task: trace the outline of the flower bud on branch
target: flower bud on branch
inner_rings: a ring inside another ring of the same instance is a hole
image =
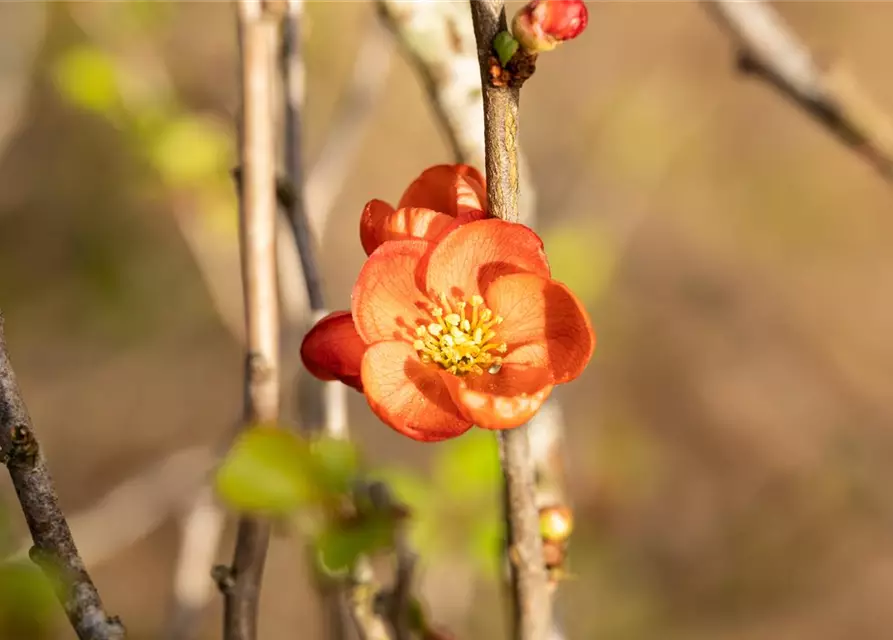
[[[583,0],[532,0],[515,15],[512,24],[512,32],[514,37],[527,52],[534,53],[552,50],[562,42],[576,37],[586,28],[588,21],[588,12]]]

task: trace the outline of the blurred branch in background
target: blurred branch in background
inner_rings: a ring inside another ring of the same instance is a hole
[[[376,0],[381,17],[396,39],[403,53],[415,69],[428,96],[436,118],[450,145],[455,161],[484,167],[484,148],[483,101],[480,84],[478,59],[471,17],[467,5],[461,2],[404,2],[400,0]],[[535,189],[531,188],[529,172],[522,154],[520,164],[523,197],[520,202],[522,222],[532,226],[535,221],[536,199]]]
[[[275,424],[279,422],[280,400],[280,321],[278,297],[276,250],[277,211],[276,192],[276,148],[273,101],[278,20],[260,0],[240,0],[237,5],[241,59],[242,111],[240,156],[243,178],[240,201],[240,231],[246,328],[244,425]],[[240,518],[232,566],[217,572],[218,583],[224,596],[224,639],[229,640],[252,640],[256,639],[260,591],[270,534],[270,523],[259,516],[247,515]]]
[[[300,264],[297,269],[302,275],[310,312],[304,314],[299,323],[293,321],[287,325],[289,334],[294,334],[294,345],[287,341],[289,353],[293,359],[301,352],[296,346],[309,325],[327,314],[321,273],[317,257],[317,240],[322,237],[321,228],[325,218],[320,219],[316,236],[311,227],[305,194],[303,129],[302,124],[306,86],[306,70],[303,50],[304,0],[288,0],[286,13],[281,26],[280,68],[281,94],[284,102],[283,125],[283,139],[286,178],[292,194],[286,210],[291,232],[288,237],[297,249]],[[308,438],[320,432],[329,437],[343,439],[348,437],[346,418],[346,387],[339,381],[321,382],[303,372],[298,356],[294,369],[299,390],[299,429]],[[341,585],[325,576],[315,566],[310,570],[327,628],[325,636],[333,640],[341,640],[346,637],[350,621],[344,601]],[[321,426],[317,418],[320,414],[324,417]]]
[[[213,592],[213,583],[210,569],[215,564],[226,519],[226,512],[218,502],[212,486],[208,484],[196,484],[193,493],[196,497],[181,517],[180,540],[175,570],[172,596],[173,607],[167,623],[167,640],[185,640],[194,637],[202,614]]]
[[[244,344],[244,302],[239,280],[239,249],[231,212],[227,168],[231,163],[228,132],[213,119],[180,107],[170,74],[150,40],[123,38],[117,26],[122,16],[117,10],[108,15],[95,5],[71,5],[70,12],[80,27],[90,35],[90,43],[78,45],[63,53],[55,66],[57,87],[65,99],[124,128],[136,154],[145,159],[172,192],[172,212],[223,325],[238,342]],[[344,181],[384,87],[393,46],[381,26],[372,21],[360,43],[359,54],[318,159],[307,178],[308,203],[315,213],[311,225],[319,234]],[[167,479],[185,478],[178,465],[186,458],[186,450],[175,451],[152,468],[138,471],[71,522],[77,531],[82,523],[90,533],[84,558],[89,565],[114,555],[129,544],[150,533],[181,505],[182,498],[169,495]],[[174,605],[169,626],[170,638],[193,638],[199,614],[214,595],[209,572],[217,557],[217,541],[224,509],[213,500],[210,487],[183,482],[195,503],[182,514],[182,546],[174,579]],[[277,252],[283,317],[291,324],[306,325],[310,320],[300,261],[285,213],[278,217]],[[345,429],[344,387],[329,383],[325,388],[327,399],[326,428],[333,434]],[[284,179],[280,181],[280,207],[288,210],[295,194]],[[103,531],[89,524],[95,521],[117,521],[124,517],[128,526]],[[130,511],[122,502],[128,495],[143,505],[139,517],[129,517]],[[154,490],[162,469],[170,471]],[[134,87],[131,77],[141,78]]]
[[[448,141],[457,161],[484,167],[484,132],[478,61],[470,14],[466,4],[458,2],[405,3],[398,0],[377,0],[380,15],[397,40],[401,50],[415,69],[429,97],[438,122]]]
[[[377,24],[371,23],[362,40],[352,74],[340,100],[320,155],[310,170],[305,189],[300,190],[300,158],[289,155],[292,170],[279,192],[279,206],[293,213],[287,217],[291,224],[281,224],[277,236],[277,255],[283,316],[288,325],[302,328],[322,315],[322,291],[313,268],[308,274],[298,249],[299,244],[312,246],[314,239],[322,238],[331,208],[342,187],[384,88],[392,55],[391,41]],[[180,558],[174,584],[175,606],[171,624],[171,640],[193,637],[199,615],[213,596],[213,585],[208,573],[215,559],[224,521],[222,508],[213,497],[213,491],[207,486],[200,489],[194,504],[183,517]],[[218,277],[237,269],[237,254],[208,233],[207,224],[192,217],[181,218],[181,228],[196,258],[222,320],[237,340],[244,340],[240,314],[234,317],[231,309],[241,310],[241,295],[231,285],[232,279]],[[323,383],[322,400],[326,432],[335,437],[346,435],[346,388],[339,383]],[[294,83],[303,83],[303,70],[290,71],[287,65],[284,69]],[[286,88],[286,101],[301,99]],[[292,131],[299,132],[299,117],[291,121]],[[308,300],[317,313],[308,318]],[[291,24],[289,33],[297,34],[298,24]],[[305,415],[302,423],[313,422],[312,417]],[[299,232],[304,234],[300,243],[295,242]],[[289,3],[292,13],[297,3]]]
[[[52,584],[73,628],[81,640],[116,640],[126,638],[126,631],[118,618],[109,616],[104,609],[100,596],[81,558],[64,515],[61,510],[55,488],[37,439],[8,356],[4,332],[3,318],[0,314],[0,458],[6,464],[34,544],[29,556],[43,571]]]
[[[780,16],[763,0],[740,1],[734,0],[705,0],[704,6],[726,31],[738,48],[738,66],[743,72],[754,74],[769,83],[801,107],[875,167],[887,181],[893,180],[893,126],[888,115],[869,98],[851,75],[838,65],[825,69],[817,63],[810,51],[788,27]]]

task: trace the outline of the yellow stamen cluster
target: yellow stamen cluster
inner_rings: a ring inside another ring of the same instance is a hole
[[[486,370],[495,374],[502,365],[502,358],[494,353],[504,354],[507,349],[506,343],[495,343],[496,333],[492,328],[503,322],[502,316],[495,316],[489,308],[483,306],[483,297],[476,295],[470,299],[470,314],[466,314],[467,303],[463,301],[451,305],[445,294],[440,294],[439,299],[442,306],[431,309],[434,322],[416,328],[416,339],[413,344],[423,363],[436,363],[454,375],[481,374]]]

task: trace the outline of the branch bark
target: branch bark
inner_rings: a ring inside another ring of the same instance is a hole
[[[77,636],[82,640],[118,640],[126,637],[125,629],[118,618],[109,616],[79,554],[68,524],[60,507],[58,497],[37,439],[8,356],[4,333],[3,318],[0,314],[0,454],[7,467],[34,544],[30,553],[32,559],[44,572],[54,585],[56,593]]]
[[[508,530],[508,554],[511,570],[514,637],[520,640],[546,640],[551,626],[551,602],[544,562],[535,495],[535,479],[527,426],[499,433],[500,454],[505,482],[505,500]],[[504,0],[470,0],[483,92],[487,190],[490,212],[499,218],[515,222],[519,220],[519,171],[518,162],[519,90],[506,87],[497,88],[490,85],[489,69],[493,38],[506,27]]]
[[[279,416],[280,389],[279,366],[279,313],[276,252],[275,140],[273,94],[278,20],[267,12],[261,0],[239,0],[237,7],[241,48],[242,112],[241,166],[244,171],[240,222],[247,349],[245,368],[245,397],[244,422],[246,426],[261,423],[277,423]],[[233,560],[228,574],[220,577],[219,583],[224,594],[224,639],[229,640],[255,640],[257,633],[258,603],[270,532],[269,522],[247,515],[240,520]]]
[[[738,48],[738,64],[740,69],[764,80],[798,105],[869,163],[888,181],[893,181],[893,125],[888,115],[875,104],[842,68],[826,70],[817,63],[809,50],[789,28],[778,14],[764,0],[704,0],[704,6],[726,32]]]

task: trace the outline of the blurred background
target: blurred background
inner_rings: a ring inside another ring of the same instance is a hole
[[[558,391],[567,423],[567,474],[577,525],[559,607],[569,638],[585,640],[893,639],[893,339],[893,261],[886,242],[893,234],[893,201],[889,188],[870,167],[765,85],[734,74],[732,46],[697,3],[591,2],[589,28],[580,39],[541,59],[538,73],[524,88],[521,133],[538,196],[538,223],[557,276],[585,299],[598,333],[599,348],[585,375]],[[109,610],[123,617],[135,638],[162,637],[179,542],[179,515],[218,446],[226,443],[241,412],[240,290],[235,197],[229,171],[236,163],[237,53],[233,7],[222,2],[26,3],[0,2],[0,297],[12,360],[76,536]],[[480,433],[435,446],[410,442],[375,421],[359,394],[350,395],[350,425],[369,465],[388,473],[415,510],[421,586],[433,618],[463,638],[492,638],[502,626],[493,550],[498,528],[498,473],[492,439]],[[330,306],[344,309],[363,257],[356,226],[363,204],[372,197],[393,201],[424,167],[453,160],[411,67],[395,53],[356,154],[346,165],[319,254]],[[878,102],[893,113],[889,3],[799,2],[775,6],[822,59],[845,63]],[[331,131],[331,115],[349,79],[359,44],[375,13],[369,2],[308,2],[305,159],[312,166]],[[280,536],[273,540],[263,596],[261,638],[318,637],[321,622],[300,541]],[[9,570],[0,577],[4,638],[73,638],[54,602],[42,600],[40,584]],[[6,509],[0,547],[13,552],[23,544],[24,527],[8,482],[0,483]],[[152,468],[156,481],[136,504],[117,504],[107,493]],[[221,610],[216,596],[203,618],[200,638],[218,638]],[[34,599],[52,615],[36,624],[16,602]],[[219,559],[232,555],[232,526],[225,533]],[[124,545],[117,538],[129,528],[143,532]]]

